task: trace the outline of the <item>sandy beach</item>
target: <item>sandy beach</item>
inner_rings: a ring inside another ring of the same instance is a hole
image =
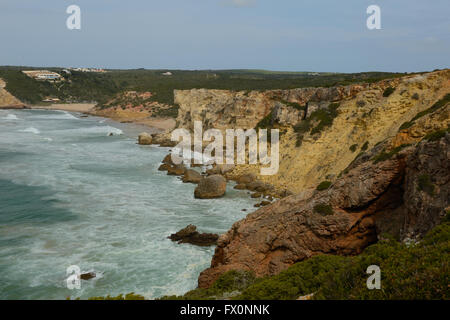
[[[61,110],[73,112],[79,112],[86,113],[91,111],[95,106],[95,104],[84,103],[80,103],[78,104],[54,104],[46,106],[39,106],[37,105],[31,106],[31,109],[35,109],[54,110]]]
[[[153,118],[144,113],[128,112],[122,112],[122,113],[103,111],[97,112],[99,111],[94,110],[95,104],[80,103],[78,104],[55,104],[44,106],[34,105],[30,107],[31,109],[52,110],[62,110],[72,112],[78,112],[112,119],[112,120],[124,123],[133,123],[146,126],[151,128],[155,128],[161,131],[168,131],[172,130],[175,126],[175,119],[169,118]]]

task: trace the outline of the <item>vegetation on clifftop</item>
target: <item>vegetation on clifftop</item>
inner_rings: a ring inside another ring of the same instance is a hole
[[[201,88],[210,89],[222,89],[240,91],[282,89],[289,89],[307,87],[327,87],[367,82],[372,83],[380,80],[400,77],[406,75],[401,73],[370,72],[351,74],[323,73],[312,75],[306,72],[272,72],[261,70],[208,70],[194,71],[172,70],[148,70],[144,69],[124,70],[110,70],[106,73],[88,73],[72,71],[70,76],[62,73],[62,68],[44,68],[62,74],[68,81],[53,84],[48,82],[32,80],[20,71],[38,69],[29,67],[16,67],[2,66],[0,70],[0,77],[6,81],[7,85],[6,89],[12,94],[25,103],[32,104],[40,103],[47,96],[56,97],[67,102],[92,102],[105,103],[117,94],[124,91],[153,92],[152,100],[164,104],[174,104],[173,90]],[[172,72],[171,76],[162,75],[168,71]]]

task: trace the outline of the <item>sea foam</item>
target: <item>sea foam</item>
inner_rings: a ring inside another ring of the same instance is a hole
[[[28,127],[28,128],[21,130],[18,131],[23,132],[24,132],[36,134],[40,134],[40,131],[37,129],[33,127]]]

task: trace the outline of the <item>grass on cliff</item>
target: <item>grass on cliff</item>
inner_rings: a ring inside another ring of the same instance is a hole
[[[381,152],[372,159],[373,163],[377,163],[388,160],[389,159],[393,156],[398,153],[403,149],[411,145],[409,144],[403,144],[395,148],[388,152],[384,151]]]
[[[332,184],[332,182],[330,181],[322,181],[316,188],[316,190],[321,191],[329,189]]]
[[[414,125],[415,121],[426,115],[434,112],[439,109],[443,107],[448,103],[450,103],[450,94],[446,94],[443,98],[438,101],[431,107],[423,111],[418,113],[413,119],[404,123],[399,127],[399,131],[407,129]]]
[[[389,97],[395,90],[395,88],[391,87],[389,87],[385,89],[383,93],[383,97]]]
[[[432,182],[430,176],[427,174],[423,174],[418,177],[418,189],[421,191],[423,191],[429,195],[432,196],[434,195],[435,187]]]
[[[423,139],[429,141],[435,141],[439,140],[444,137],[447,133],[450,133],[450,127],[449,127],[446,129],[438,130],[430,133],[426,135]]]
[[[251,273],[231,271],[222,275],[210,289],[195,289],[182,296],[163,297],[163,299],[225,299],[271,300],[296,299],[300,296],[315,293],[314,299],[385,299],[389,300],[404,299],[450,299],[448,286],[450,279],[449,261],[450,243],[450,213],[447,213],[445,220],[425,236],[419,243],[408,246],[391,239],[369,246],[359,256],[349,257],[330,255],[319,255],[293,265],[278,275],[261,278],[255,278]],[[369,276],[366,271],[369,265],[378,265],[381,270],[381,290],[367,290],[366,281]]]
[[[310,117],[303,120],[293,128],[297,135],[297,141],[296,145],[297,147],[301,146],[302,141],[305,134],[308,133],[312,135],[322,132],[325,128],[330,127],[333,123],[334,119],[337,117],[338,113],[337,109],[339,108],[340,104],[338,103],[331,103],[327,108],[319,109],[311,113]]]

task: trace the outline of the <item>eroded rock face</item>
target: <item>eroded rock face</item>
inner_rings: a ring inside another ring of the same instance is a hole
[[[450,154],[450,134],[437,141],[423,141],[417,146],[408,147],[384,161],[376,163],[370,159],[353,168],[327,190],[319,191],[311,189],[288,197],[260,209],[238,222],[225,234],[220,237],[210,268],[202,272],[198,280],[199,287],[208,287],[223,273],[230,270],[253,270],[257,276],[273,275],[278,273],[297,262],[318,254],[330,254],[351,255],[358,254],[367,246],[375,242],[385,233],[389,233],[403,240],[410,238],[419,238],[438,223],[444,215],[444,209],[449,206]],[[430,182],[434,187],[418,188],[418,176],[430,175]]]
[[[406,130],[398,130],[402,125],[410,121],[418,114],[426,110],[450,92],[450,70],[443,70],[420,75],[409,75],[398,79],[382,81],[366,86],[356,87],[352,90],[338,87],[331,88],[327,91],[317,88],[314,94],[309,88],[302,89],[302,94],[294,94],[295,90],[287,94],[280,94],[280,100],[294,102],[301,106],[307,105],[306,122],[314,111],[329,106],[331,102],[338,106],[331,125],[323,128],[320,132],[300,134],[296,130],[301,127],[287,129],[280,137],[279,153],[280,157],[280,165],[277,174],[266,176],[259,175],[261,166],[249,165],[238,165],[230,175],[237,176],[250,172],[255,173],[259,179],[274,186],[279,194],[284,190],[297,193],[307,188],[313,188],[325,180],[335,180],[326,177],[339,175],[355,158],[362,151],[369,150],[386,139],[396,135],[396,140],[392,142],[394,147],[404,144],[416,143],[428,132],[448,127],[449,115],[448,107],[432,117],[423,117],[415,122],[416,125]],[[389,86],[396,89],[388,98],[383,96],[384,90]]]
[[[306,115],[305,116],[305,111],[301,110],[298,110],[290,106],[286,106],[280,103],[276,103],[274,107],[272,113],[272,115],[274,119],[278,123],[283,126],[294,126],[298,124]]]
[[[194,194],[195,198],[204,199],[218,198],[223,196],[226,191],[226,180],[223,176],[219,175],[212,175],[202,179],[199,183],[195,190]]]
[[[153,143],[156,144],[157,144],[163,147],[172,147],[176,146],[177,142],[171,141],[171,135],[168,133],[155,133],[157,134],[152,134]]]
[[[439,223],[444,215],[443,209],[449,205],[450,193],[450,135],[448,132],[445,137],[437,141],[425,143],[420,143],[415,151],[408,158],[406,167],[404,201],[407,213],[404,222],[401,235],[402,239],[416,239]]]
[[[215,128],[221,130],[236,128],[249,129],[254,127],[275,108],[277,109],[275,114],[283,124],[293,125],[304,116],[303,112],[286,105],[282,102],[296,103],[303,106],[310,101],[335,101],[355,96],[359,92],[368,88],[369,84],[342,86],[328,88],[303,88],[286,90],[250,91],[237,91],[204,89],[174,90],[174,101],[180,106],[177,119],[177,127],[193,131],[193,121],[202,121],[204,129]]]

